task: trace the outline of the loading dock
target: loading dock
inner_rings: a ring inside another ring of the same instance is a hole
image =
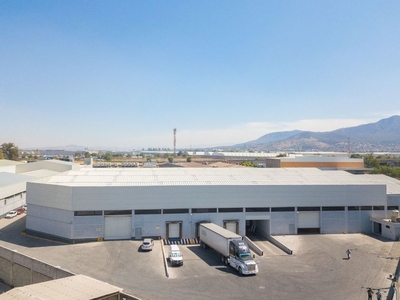
[[[238,234],[239,228],[239,221],[237,220],[224,220],[223,223],[223,227],[228,230],[234,233]]]
[[[305,234],[309,233],[310,234],[320,233],[320,211],[298,211],[297,214],[297,219],[298,217],[297,224],[297,233],[300,234]]]
[[[270,235],[270,220],[268,215],[268,219],[248,219],[248,217],[246,217],[246,236],[255,236],[259,237],[266,238]]]
[[[172,240],[180,240],[182,237],[182,221],[176,221],[172,222],[167,222],[166,225],[166,238]]]
[[[130,239],[132,235],[131,236],[132,230],[132,218],[129,214],[128,216],[124,215],[114,215],[110,216],[104,216],[105,228],[104,240],[125,239]]]

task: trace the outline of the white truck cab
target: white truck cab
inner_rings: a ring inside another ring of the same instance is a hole
[[[169,258],[172,267],[173,266],[179,266],[183,265],[183,257],[180,252],[178,245],[170,245]]]

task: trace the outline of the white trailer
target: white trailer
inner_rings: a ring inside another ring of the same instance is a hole
[[[234,233],[213,223],[199,223],[200,239],[200,244],[205,250],[207,246],[213,249],[220,254],[222,261],[226,264],[228,264],[237,270],[241,274],[249,275],[250,274],[258,274],[258,266],[252,258],[250,250],[247,244],[240,235]]]

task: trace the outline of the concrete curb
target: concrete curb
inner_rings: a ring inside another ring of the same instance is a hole
[[[243,239],[248,243],[248,244],[251,250],[252,250],[259,256],[263,256],[263,250],[257,246],[257,245],[246,236],[245,235]]]
[[[293,255],[293,250],[289,248],[276,239],[269,235],[268,237],[267,235],[267,240],[285,252],[290,255]]]
[[[165,254],[164,243],[162,239],[161,238],[160,243],[163,256],[164,265],[166,277],[169,278],[169,269],[167,259]]]

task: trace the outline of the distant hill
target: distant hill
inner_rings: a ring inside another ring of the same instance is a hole
[[[400,116],[393,116],[374,123],[339,129],[328,132],[320,132],[302,131],[296,130],[292,131],[278,132],[267,134],[255,140],[240,144],[234,145],[228,148],[241,149],[247,149],[263,151],[334,151],[369,152],[400,152]]]

